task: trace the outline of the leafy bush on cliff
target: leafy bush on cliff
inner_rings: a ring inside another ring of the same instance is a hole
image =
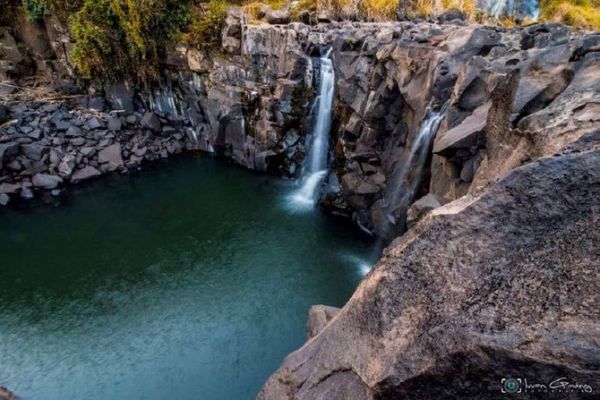
[[[200,48],[213,46],[219,43],[221,31],[227,14],[227,4],[222,0],[211,0],[207,7],[196,7],[193,14],[192,22],[183,38],[188,45]]]
[[[172,0],[84,0],[83,7],[70,18],[71,31],[76,44],[72,54],[73,61],[82,77],[89,79],[109,80],[126,79],[145,81],[157,78],[159,61],[164,57],[167,44],[174,39],[189,22],[190,17],[188,1]]]
[[[48,12],[48,8],[46,4],[45,0],[22,0],[23,8],[28,21],[31,22],[38,23],[42,21],[44,17]]]
[[[540,6],[541,14],[540,16],[542,20],[556,22],[560,22],[580,28],[591,30],[600,29],[600,0],[540,0]]]

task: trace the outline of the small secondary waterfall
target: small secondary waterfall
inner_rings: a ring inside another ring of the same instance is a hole
[[[301,188],[291,197],[292,203],[297,206],[313,206],[316,202],[318,198],[320,184],[327,174],[327,164],[329,133],[331,127],[335,82],[335,74],[332,60],[330,58],[331,48],[320,60],[320,82],[316,101],[317,107],[317,112],[315,125],[312,139],[304,172],[304,177]]]
[[[408,207],[409,203],[413,200],[417,187],[421,180],[427,159],[434,139],[444,114],[445,105],[440,110],[436,112],[428,108],[416,136],[413,141],[409,151],[394,175],[392,181],[394,185],[387,199],[389,207],[386,218],[383,222],[382,233],[382,237],[387,237],[390,233],[392,227],[397,222],[393,214],[398,208]],[[405,182],[410,172],[414,172],[414,177],[411,182]]]
[[[480,3],[480,7],[489,15],[497,18],[505,16],[524,17],[533,19],[537,19],[539,15],[538,0],[482,0]]]

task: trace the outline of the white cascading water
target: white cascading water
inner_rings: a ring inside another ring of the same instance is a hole
[[[335,74],[332,60],[330,58],[331,49],[320,60],[320,82],[316,101],[318,104],[315,127],[314,128],[312,142],[310,146],[308,159],[304,171],[304,177],[301,188],[291,196],[291,203],[296,207],[312,207],[318,199],[320,185],[327,174],[327,163],[329,134],[331,126],[335,84]]]
[[[480,3],[484,12],[489,15],[498,18],[504,16],[526,17],[537,21],[539,14],[538,0],[484,0]]]
[[[384,236],[388,235],[390,229],[396,222],[392,214],[393,211],[411,201],[420,179],[430,149],[444,114],[445,106],[440,111],[435,112],[428,108],[426,114],[417,134],[411,145],[410,150],[402,162],[393,179],[394,185],[388,199],[388,203],[392,206],[384,222],[383,230]],[[415,178],[411,183],[404,184],[409,172],[416,171]]]

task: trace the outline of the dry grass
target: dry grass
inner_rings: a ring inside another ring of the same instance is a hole
[[[359,4],[359,11],[366,16],[370,20],[379,21],[394,20],[396,12],[398,6],[399,0],[361,0]]]
[[[460,10],[469,18],[474,17],[476,10],[476,0],[442,0],[442,5],[444,10],[455,8]]]
[[[558,22],[564,23],[575,27],[590,30],[596,30],[600,29],[600,0],[542,0],[540,3],[541,14],[540,19],[545,21]]]
[[[476,14],[476,0],[413,0],[409,3],[408,16],[413,17],[430,17],[438,15],[447,10],[452,8],[461,10],[469,19],[473,19]]]
[[[298,21],[301,14],[306,10],[313,19],[316,15],[317,9],[317,0],[299,0],[291,9],[291,14],[292,20]]]

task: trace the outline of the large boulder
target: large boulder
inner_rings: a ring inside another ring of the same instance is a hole
[[[412,230],[392,244],[343,309],[320,333],[299,350],[287,357],[282,366],[268,381],[259,395],[258,399],[399,399],[403,398],[444,399],[504,399],[507,378],[543,385],[558,396],[573,399],[593,398],[600,387],[600,305],[598,295],[600,291],[600,229],[600,134],[590,135],[566,147],[556,156],[544,158],[515,169],[495,184],[434,210]],[[543,398],[536,392],[522,387],[518,398],[531,399]],[[558,392],[561,382],[568,382],[574,390],[566,394]]]
[[[290,21],[291,15],[290,17],[290,12],[286,10],[270,10],[266,12],[266,19],[268,23],[275,25],[279,25],[288,24]]]
[[[407,227],[410,228],[412,227],[428,213],[440,207],[445,203],[444,199],[437,196],[435,194],[429,193],[416,201],[411,205],[407,212]]]
[[[338,314],[340,310],[339,308],[322,305],[316,305],[311,307],[309,311],[309,315],[307,325],[307,332],[308,340],[318,335],[333,318]]]
[[[9,158],[18,154],[19,150],[19,144],[14,142],[8,142],[6,143],[0,143],[0,167],[1,169],[3,167],[3,163]]]
[[[61,184],[63,180],[60,176],[49,174],[42,173],[38,173],[33,176],[32,181],[33,185],[37,188],[39,188],[47,190],[51,190],[57,188]]]
[[[101,175],[101,172],[97,169],[91,166],[87,166],[77,171],[72,175],[71,180],[72,183],[77,183],[95,178]]]
[[[9,108],[2,104],[0,104],[0,124],[1,124],[5,122],[9,119]]]
[[[6,388],[2,386],[0,386],[0,400],[19,400],[19,397],[18,397],[12,392]]]
[[[477,109],[461,123],[457,126],[437,137],[435,143],[433,150],[434,153],[449,157],[461,149],[468,149],[476,147],[484,141],[485,137],[483,130],[487,123],[488,114],[491,106],[491,101],[477,108]]]
[[[103,168],[107,171],[113,171],[123,166],[124,164],[121,152],[121,146],[119,143],[115,143],[99,151],[98,156],[98,162],[103,164]]]
[[[143,128],[151,130],[155,132],[155,133],[159,133],[161,130],[161,123],[159,119],[155,113],[148,111],[143,116],[140,123]]]

